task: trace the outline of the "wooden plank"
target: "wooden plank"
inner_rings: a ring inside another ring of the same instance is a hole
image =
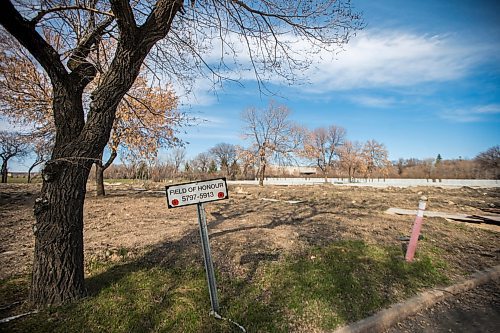
[[[500,224],[500,215],[471,215],[471,217],[479,219],[486,223],[499,224]]]
[[[499,214],[500,214],[500,208],[481,208],[482,211],[490,213]]]
[[[481,223],[485,221],[482,219],[473,217],[473,216],[461,214],[455,214],[442,212],[432,211],[424,211],[424,216],[429,217],[440,217],[448,219],[473,223]],[[418,210],[412,210],[397,208],[392,208],[392,207],[386,210],[386,214],[399,215],[411,215],[416,216]]]

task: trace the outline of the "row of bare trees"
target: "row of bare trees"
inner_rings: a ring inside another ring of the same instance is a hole
[[[243,147],[227,143],[220,143],[190,160],[186,160],[186,152],[184,148],[178,148],[171,151],[165,163],[157,161],[150,164],[149,174],[154,179],[169,179],[177,177],[190,178],[202,178],[208,175],[218,174],[233,179],[245,179],[258,177],[260,185],[263,185],[265,177],[271,175],[269,165],[311,165],[317,168],[326,181],[329,176],[344,174],[350,180],[360,175],[366,178],[375,176],[386,177],[389,173],[388,152],[384,145],[374,140],[370,140],[363,144],[347,140],[345,128],[333,125],[309,130],[296,124],[290,120],[290,109],[286,106],[271,102],[266,109],[250,108],[242,112],[242,119],[244,123],[243,134],[249,146]],[[130,168],[125,167],[114,167],[107,176],[136,177],[137,172],[130,172]],[[138,164],[134,162],[130,164],[134,170]],[[147,165],[143,162],[142,167]]]
[[[342,127],[333,125],[310,130],[297,125],[290,120],[290,110],[285,106],[271,102],[267,108],[262,110],[250,108],[241,113],[244,124],[243,133],[249,145],[244,147],[227,143],[220,143],[190,159],[186,159],[186,148],[174,148],[163,163],[157,159],[148,161],[128,159],[128,163],[111,169],[106,176],[112,178],[146,178],[157,181],[176,178],[191,179],[201,179],[215,175],[228,177],[230,179],[253,179],[257,177],[262,186],[266,176],[297,176],[275,166],[291,166],[296,165],[316,167],[315,177],[323,177],[326,182],[329,177],[345,178],[352,182],[355,178],[371,179],[376,178],[422,178],[431,179],[454,178],[498,178],[498,146],[480,154],[473,160],[443,160],[441,156],[424,160],[412,159],[402,159],[392,163],[388,159],[388,152],[384,144],[374,140],[363,142],[347,140],[346,130]]]
[[[335,170],[347,170],[347,175],[350,180],[357,174],[362,174],[366,177],[372,177],[376,171],[384,173],[389,165],[387,148],[373,139],[364,144],[347,140],[345,129],[339,126],[333,125],[310,130],[296,124],[290,120],[290,111],[285,105],[281,105],[271,102],[266,109],[259,110],[252,108],[245,110],[242,114],[242,118],[245,124],[244,131],[244,137],[250,142],[250,147],[246,150],[256,164],[258,169],[259,184],[262,185],[266,174],[266,167],[270,162],[280,164],[306,164],[315,166],[320,172],[326,181],[328,177],[332,175]]]
[[[351,181],[357,178],[424,178],[431,179],[454,178],[498,178],[498,146],[479,154],[475,160],[443,160],[439,154],[435,159],[402,159],[391,163],[388,159],[388,151],[382,143],[372,140],[363,143],[347,140],[345,129],[339,126],[332,125],[311,130],[298,126],[289,120],[290,110],[285,106],[270,102],[268,109],[260,110],[253,108],[245,110],[241,115],[245,123],[244,134],[251,144],[247,148],[227,143],[220,143],[190,159],[186,158],[187,152],[183,146],[171,149],[165,161],[160,161],[156,155],[160,146],[150,142],[153,132],[141,132],[135,127],[123,120],[127,115],[118,119],[122,124],[113,132],[112,141],[114,148],[109,151],[106,164],[99,159],[95,164],[96,168],[97,195],[104,195],[104,170],[108,169],[106,178],[129,178],[159,181],[178,178],[187,179],[201,179],[216,175],[236,179],[253,179],[257,176],[262,186],[265,176],[291,176],[290,173],[276,172],[275,165],[306,165],[315,167],[317,171],[316,177],[321,176],[327,181],[327,177],[346,178]],[[1,132],[3,147],[0,155],[2,159],[2,180],[6,181],[8,160],[14,156],[21,157],[26,155],[30,148],[37,155],[29,169],[45,161],[49,154],[50,145],[38,145],[48,140],[37,140],[38,132],[34,131],[28,136],[17,133]],[[121,150],[123,164],[109,168],[118,153],[117,148],[121,139],[131,141],[127,146],[132,148]],[[145,114],[141,121],[148,119],[149,110],[143,110]],[[156,132],[156,139],[169,134]],[[149,127],[151,131],[158,129],[158,123]],[[128,135],[119,136],[120,131],[126,131]],[[154,95],[149,100],[156,101],[158,96]],[[157,117],[151,117],[153,121],[162,121]],[[170,107],[161,104],[157,109]],[[272,169],[267,168],[268,164],[273,165]],[[136,110],[142,110],[136,106]],[[177,140],[172,136],[171,140]]]

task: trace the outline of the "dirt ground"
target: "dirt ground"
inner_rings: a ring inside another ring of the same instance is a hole
[[[298,253],[309,247],[347,239],[360,239],[372,243],[400,245],[399,237],[410,235],[414,216],[387,215],[384,211],[390,207],[415,209],[422,194],[428,197],[428,210],[465,214],[485,214],[481,209],[500,207],[500,189],[462,188],[450,189],[423,187],[399,188],[340,187],[332,185],[309,186],[230,186],[228,200],[206,204],[211,246],[216,267],[225,274],[251,279],[263,261],[279,261],[285,254]],[[132,186],[131,185],[107,185],[107,197],[95,197],[93,187],[89,185],[85,207],[85,227],[84,231],[86,267],[90,269],[95,262],[137,259],[161,261],[182,265],[188,262],[201,262],[200,247],[195,206],[168,209],[162,184],[152,184]],[[456,278],[460,280],[465,272],[474,272],[500,263],[500,226],[494,225],[463,223],[435,217],[425,218],[422,232],[424,239],[418,246],[435,246],[442,250],[452,270],[457,267]],[[0,280],[30,272],[34,242],[32,231],[33,218],[32,209],[40,185],[16,184],[0,184]]]

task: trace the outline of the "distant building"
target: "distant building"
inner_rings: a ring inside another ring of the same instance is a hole
[[[28,172],[8,172],[8,177],[11,178],[27,178],[28,176]],[[39,172],[31,172],[31,177],[35,177],[35,176],[39,175]]]
[[[314,167],[304,166],[289,166],[269,165],[268,170],[270,175],[285,176],[307,176],[316,175],[318,170]]]

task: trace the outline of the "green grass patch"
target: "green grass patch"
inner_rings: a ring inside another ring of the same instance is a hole
[[[216,321],[209,317],[210,303],[206,294],[206,284],[203,268],[197,269],[172,269],[166,270],[159,267],[143,268],[132,265],[127,265],[110,268],[112,274],[106,273],[93,278],[89,279],[88,284],[91,293],[95,294],[73,304],[48,309],[38,314],[19,320],[0,328],[15,332],[183,332],[222,331],[227,330],[227,323]]]
[[[400,247],[369,245],[359,241],[342,241],[326,247],[312,249],[300,257],[289,257],[284,260],[263,264],[251,281],[231,279],[219,273],[218,280],[221,314],[236,321],[252,332],[272,332],[309,331],[315,329],[332,329],[342,324],[363,318],[392,303],[409,297],[421,289],[447,283],[444,264],[430,252],[421,254],[416,262],[409,264],[403,261]],[[131,263],[110,267],[88,279],[87,283],[91,296],[79,302],[70,305],[49,309],[0,328],[8,331],[59,332],[238,332],[236,328],[227,322],[216,320],[209,316],[210,305],[203,267],[165,268],[157,266],[142,266]],[[6,284],[2,284],[0,297]]]
[[[7,183],[16,184],[26,184],[27,182],[27,177],[8,177],[7,179]]]
[[[8,177],[7,179],[7,183],[12,184],[27,184],[28,182],[28,177],[26,176],[15,176],[13,177]],[[42,180],[41,176],[37,175],[32,175],[31,178],[31,183],[40,183],[43,181]]]
[[[10,279],[0,280],[0,308],[5,308],[9,305],[16,302],[23,301],[28,293],[29,282],[29,278],[26,276],[20,276]],[[3,316],[4,313],[0,312]]]
[[[241,286],[237,284],[233,287],[235,299],[228,306],[228,312],[235,318],[246,323],[250,331],[261,331],[286,332],[290,330],[307,331],[314,328],[333,329],[343,324],[361,319],[391,304],[416,294],[419,290],[438,285],[446,284],[449,280],[444,274],[445,263],[427,256],[422,256],[412,264],[403,261],[400,247],[384,247],[366,244],[360,241],[347,241],[334,244],[327,247],[314,249],[302,258],[291,259],[284,262],[267,266],[258,281],[253,286]],[[246,321],[249,317],[257,320]]]

